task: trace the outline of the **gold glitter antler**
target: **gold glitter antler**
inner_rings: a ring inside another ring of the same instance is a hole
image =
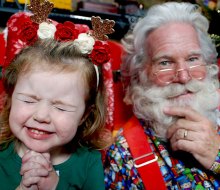
[[[103,20],[99,17],[94,17],[94,15],[91,19],[93,31],[92,35],[97,39],[100,40],[104,41],[108,39],[108,36],[105,34],[110,34],[114,32],[113,26],[115,25],[115,22],[112,20],[107,19]]]
[[[53,3],[48,2],[50,1],[44,0],[41,4],[41,0],[31,0],[30,3],[30,5],[28,5],[28,9],[31,10],[34,15],[31,16],[31,20],[34,22],[39,24],[43,22],[46,22],[49,14],[52,10],[54,6]]]

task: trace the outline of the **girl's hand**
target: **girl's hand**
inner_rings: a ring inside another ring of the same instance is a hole
[[[167,136],[170,141],[171,146],[174,151],[179,150],[185,151],[191,153],[195,158],[199,162],[206,168],[209,169],[215,160],[219,150],[220,138],[217,132],[216,127],[212,122],[205,117],[189,107],[170,107],[164,110],[165,114],[181,117],[168,129]]]
[[[35,185],[33,185],[28,188],[27,188],[23,186],[22,185],[21,183],[16,189],[17,190],[38,190],[38,187]]]
[[[56,188],[59,178],[54,170],[50,161],[50,155],[47,153],[38,153],[33,151],[29,151],[23,156],[22,161],[22,166],[20,172],[22,176],[22,180],[20,186],[23,190],[29,189],[33,190],[37,189],[38,190],[52,190]]]

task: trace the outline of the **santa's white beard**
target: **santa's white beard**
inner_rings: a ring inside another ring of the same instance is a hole
[[[211,79],[206,79],[202,81],[192,80],[186,84],[182,84],[174,83],[164,87],[160,87],[153,85],[148,84],[143,87],[143,85],[138,85],[133,88],[132,91],[133,92],[131,97],[133,104],[134,113],[138,118],[142,119],[148,123],[154,128],[156,135],[166,141],[166,135],[168,127],[172,125],[178,118],[177,116],[172,116],[164,114],[163,109],[167,106],[189,106],[193,109],[197,111],[201,114],[205,116],[214,123],[216,124],[218,113],[216,110],[219,104],[219,94],[216,87]],[[172,98],[186,93],[191,93],[192,95],[187,99],[176,98]]]

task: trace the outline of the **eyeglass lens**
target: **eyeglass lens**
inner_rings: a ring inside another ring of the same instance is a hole
[[[163,82],[168,83],[174,81],[175,79],[178,75],[178,73],[182,71],[183,70],[177,71],[179,70],[169,69],[164,69],[166,70],[161,70],[156,73],[158,79]],[[205,65],[200,65],[196,66],[193,66],[188,68],[187,70],[191,78],[200,80],[204,78],[206,74],[206,70]]]

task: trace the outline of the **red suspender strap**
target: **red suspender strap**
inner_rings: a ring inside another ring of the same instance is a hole
[[[160,171],[160,169],[157,162],[157,156],[153,153],[151,149],[143,128],[136,117],[133,117],[125,124],[124,129],[124,135],[126,139],[130,149],[132,155],[134,159],[134,165],[137,169],[140,175],[144,185],[147,190],[166,190],[166,188],[164,180]]]

